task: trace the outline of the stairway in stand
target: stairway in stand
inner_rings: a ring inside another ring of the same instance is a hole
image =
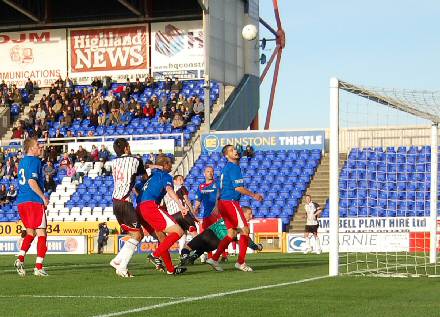
[[[307,190],[305,195],[310,195],[313,201],[319,204],[323,209],[329,196],[329,153],[325,153],[322,159],[320,164],[317,169]],[[289,228],[289,232],[296,233],[303,233],[306,222],[305,203],[304,196],[290,224]],[[347,158],[347,154],[340,154],[339,162],[340,170],[341,170]]]

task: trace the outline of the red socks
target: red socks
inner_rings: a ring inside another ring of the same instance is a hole
[[[18,258],[21,262],[24,262],[25,256],[25,255],[29,249],[34,239],[34,236],[30,235],[26,235],[23,240],[22,244]]]
[[[47,237],[45,236],[40,236],[38,237],[37,246],[37,251],[36,268],[38,269],[42,269],[43,267],[43,261],[47,251]]]
[[[178,234],[174,232],[167,235],[167,237],[162,241],[164,242],[160,243],[158,247],[153,254],[153,256],[158,257],[162,257],[163,260],[169,272],[174,272],[174,267],[172,263],[171,258],[169,254],[169,250],[173,244],[179,240],[180,238],[179,234]]]
[[[220,256],[226,249],[233,239],[227,235],[220,243],[218,247],[216,252],[215,253],[212,257],[213,260],[218,261]]]
[[[239,254],[237,262],[242,265],[245,261],[246,254],[249,242],[249,236],[245,235],[240,235],[239,244]]]

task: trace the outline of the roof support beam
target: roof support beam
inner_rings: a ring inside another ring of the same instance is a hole
[[[130,1],[124,0],[118,0],[118,2],[124,6],[129,10],[136,15],[140,17],[142,15],[141,11],[129,2]]]
[[[35,22],[42,22],[34,13],[23,7],[12,0],[3,0],[3,2],[24,15]]]

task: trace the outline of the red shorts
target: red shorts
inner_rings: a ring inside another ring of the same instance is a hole
[[[248,223],[244,216],[243,212],[239,203],[239,202],[235,201],[219,200],[218,203],[218,208],[221,215],[225,222],[226,227],[229,229],[234,229],[248,227]]]
[[[207,229],[213,224],[218,221],[221,217],[218,212],[216,212],[207,217],[202,219],[201,229],[201,233],[202,232]]]
[[[137,205],[136,210],[136,212],[140,220],[141,225],[144,230],[147,231],[148,234],[152,236],[155,235],[155,231],[154,230],[149,223],[144,220],[140,212],[140,207],[141,206]]]
[[[28,229],[45,229],[47,225],[47,221],[45,211],[45,207],[43,204],[35,202],[26,202],[24,203],[18,204],[18,210],[19,214],[24,226]]]
[[[175,220],[163,209],[154,201],[145,201],[140,204],[140,212],[141,218],[149,224],[150,224],[153,229],[158,232],[163,231],[176,224]]]

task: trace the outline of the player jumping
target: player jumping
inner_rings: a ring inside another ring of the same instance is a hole
[[[186,268],[173,266],[169,252],[170,247],[179,240],[184,233],[182,229],[168,213],[158,206],[167,192],[176,203],[177,203],[184,216],[189,209],[183,206],[173,189],[173,180],[170,174],[172,164],[170,159],[165,156],[159,156],[155,164],[162,166],[163,170],[157,169],[153,169],[151,178],[147,180],[143,188],[140,206],[140,212],[143,219],[149,223],[155,232],[163,232],[167,234],[166,238],[161,242],[153,254],[149,254],[150,261],[156,265],[162,264],[160,257],[162,258],[167,270],[167,274],[172,274],[176,275],[185,272]]]
[[[47,250],[47,235],[46,230],[47,222],[45,209],[49,202],[43,191],[44,185],[44,177],[40,158],[42,149],[35,138],[27,138],[24,142],[24,146],[25,157],[20,161],[18,169],[18,178],[19,188],[17,200],[20,217],[26,229],[26,236],[24,237],[18,258],[15,262],[15,267],[19,276],[25,276],[26,272],[24,266],[25,256],[31,245],[36,235],[38,236],[37,245],[37,256],[34,271],[34,275],[39,276],[48,276],[43,267],[43,263]]]
[[[181,265],[193,264],[195,260],[201,256],[205,252],[209,252],[217,249],[220,243],[228,234],[228,230],[223,219],[220,219],[189,242],[187,244],[182,250],[181,255]],[[252,210],[250,207],[242,206],[243,213],[247,221],[250,221],[252,218]],[[249,248],[250,248],[256,251],[262,251],[263,247],[261,244],[256,244],[249,238]],[[241,233],[240,228],[237,232]]]
[[[220,186],[220,197],[218,203],[218,209],[228,229],[228,235],[221,241],[215,254],[205,262],[212,266],[216,271],[224,271],[217,262],[220,256],[228,246],[237,236],[237,229],[241,230],[239,242],[239,254],[237,262],[234,266],[239,270],[247,272],[253,271],[252,268],[246,265],[245,260],[246,253],[249,242],[249,227],[239,203],[240,198],[242,194],[249,196],[258,201],[262,201],[263,197],[261,194],[252,192],[245,188],[241,170],[238,164],[239,159],[239,155],[236,149],[231,145],[226,145],[222,150],[223,154],[228,161],[222,171]]]

